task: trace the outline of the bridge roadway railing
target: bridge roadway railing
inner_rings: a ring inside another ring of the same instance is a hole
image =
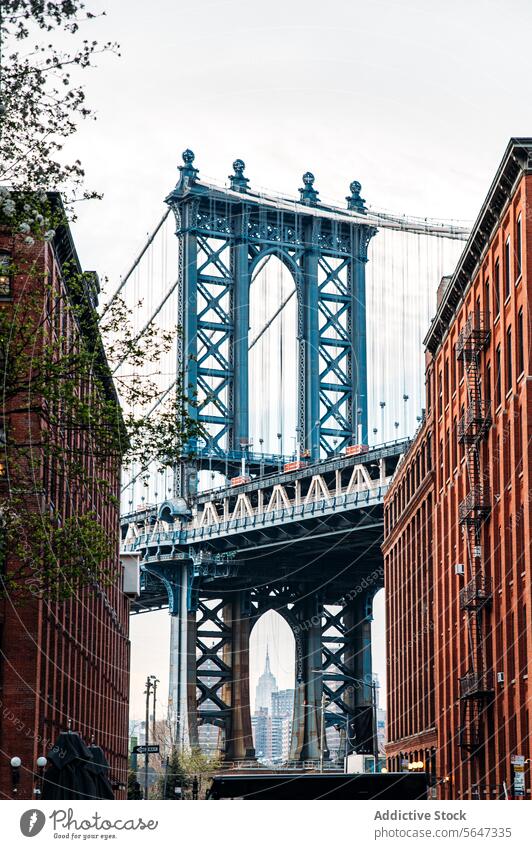
[[[290,773],[313,772],[320,772],[320,771],[337,773],[343,770],[343,762],[340,766],[338,761],[332,760],[324,760],[322,765],[319,760],[309,759],[300,761],[288,761],[282,764],[273,764],[267,766],[255,760],[224,761],[218,772],[222,774],[233,771],[239,772],[266,773]]]
[[[373,448],[367,454],[336,457],[289,472],[259,477],[232,487],[226,486],[203,493],[199,496],[195,514],[188,522],[171,523],[162,518],[157,505],[124,518],[127,529],[122,547],[123,551],[145,549],[147,559],[167,560],[178,559],[176,547],[191,545],[214,538],[256,528],[307,521],[315,516],[325,516],[381,503],[392,479],[394,467],[386,469],[390,458],[397,460],[408,445],[406,439]]]
[[[355,490],[325,497],[318,494],[303,503],[297,503],[296,499],[287,498],[282,509],[270,510],[247,506],[246,514],[241,514],[228,519],[210,520],[205,521],[198,515],[193,526],[186,529],[186,542],[191,543],[241,530],[249,530],[260,526],[302,521],[318,515],[322,516],[336,512],[365,505],[381,503],[391,479],[387,479],[381,483],[373,486],[364,483],[357,485]],[[242,510],[241,506],[235,510]]]
[[[335,455],[311,464],[304,464],[301,469],[286,472],[281,468],[273,472],[250,479],[247,483],[243,483],[230,487],[226,484],[198,493],[198,502],[212,501],[215,497],[221,497],[228,492],[237,493],[244,492],[306,477],[318,475],[326,475],[357,464],[368,464],[377,460],[402,456],[412,441],[408,438],[402,438],[388,442],[370,446],[366,453],[348,455],[344,454]],[[291,456],[289,460],[294,461],[297,457]]]
[[[183,529],[175,530],[156,530],[139,534],[134,540],[124,545],[123,550],[151,549],[176,545],[184,546],[235,532],[243,531],[270,525],[301,521],[310,518],[357,507],[381,503],[389,484],[389,479],[384,484],[371,487],[362,487],[357,491],[332,496],[328,499],[313,500],[306,503],[297,505],[293,502],[281,510],[259,512],[255,507],[250,515],[207,524],[187,526]],[[155,559],[159,561],[180,559],[176,552],[162,553],[158,551],[152,555],[147,553],[145,559]],[[183,560],[187,555],[181,555]]]

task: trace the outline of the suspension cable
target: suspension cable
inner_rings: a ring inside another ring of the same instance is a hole
[[[168,208],[163,215],[156,228],[150,236],[128,271],[121,281],[114,293],[102,311],[100,318],[104,316],[112,304],[124,287],[132,274],[139,264],[157,234],[166,220],[170,212],[170,208]]]
[[[179,283],[179,277],[167,293],[163,299],[158,305],[148,320],[142,328],[135,336],[130,344],[136,344],[148,329],[156,317],[175,290]],[[120,360],[112,372],[113,376],[116,372],[126,360],[129,354],[125,354]]]

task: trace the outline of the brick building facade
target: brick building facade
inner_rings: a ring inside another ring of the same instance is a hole
[[[386,643],[388,647],[387,662],[387,760],[390,771],[401,771],[407,761],[425,763],[429,772],[435,774],[436,729],[433,669],[434,648],[433,607],[432,517],[434,506],[434,474],[432,464],[431,415],[422,424],[408,453],[398,468],[386,501],[384,558],[385,564],[385,586],[394,590],[387,594]]]
[[[413,761],[419,699],[428,704],[428,722],[435,732],[434,781],[442,798],[530,797],[530,697],[528,685],[528,658],[532,657],[531,608],[531,489],[532,387],[530,345],[530,306],[532,283],[532,139],[513,139],[509,144],[455,272],[440,289],[437,312],[425,340],[427,351],[427,418],[386,499],[385,579],[388,587],[387,612],[390,661],[390,717],[388,754],[392,760],[400,752]],[[425,689],[416,697],[413,681],[419,676],[419,652],[411,651],[401,665],[395,657],[406,635],[419,640],[419,622],[411,613],[419,603],[419,568],[431,584],[423,627],[432,635],[420,638],[425,652],[433,639],[433,662]],[[406,509],[398,507],[419,443],[425,439],[432,443],[430,497],[420,483],[414,483]],[[423,533],[423,505],[433,499],[429,534]],[[403,584],[394,585],[393,576],[402,568]],[[512,761],[516,756],[524,761],[524,774]],[[404,704],[408,718],[401,718],[400,705]]]
[[[62,451],[75,453],[83,465],[84,484],[72,485],[55,455],[49,453],[36,462],[35,488],[25,496],[28,509],[56,517],[59,524],[90,510],[110,539],[116,539],[116,546],[104,566],[118,575],[111,584],[94,576],[65,601],[31,594],[31,572],[24,592],[0,599],[0,798],[12,797],[11,757],[21,757],[19,798],[33,798],[37,757],[45,755],[60,733],[70,727],[86,740],[101,746],[110,764],[116,798],[125,798],[127,775],[129,673],[128,599],[123,593],[118,555],[120,470],[119,458],[99,455],[82,428],[51,431],[50,418],[36,400],[22,412],[16,402],[4,398],[2,432],[10,434],[0,476],[0,503],[21,482],[9,456],[9,441],[15,444],[31,443],[38,455],[45,428]],[[25,309],[29,299],[43,311],[39,323],[41,338],[35,340],[35,358],[56,333],[76,345],[86,332],[78,313],[68,308],[72,298],[63,274],[67,265],[80,273],[80,266],[68,226],[59,226],[52,242],[37,242],[29,248],[20,237],[0,229],[0,310]],[[94,310],[97,290],[87,277],[84,309]],[[4,575],[15,566],[16,556],[12,549],[3,552],[1,569]],[[107,481],[112,498],[104,496],[96,481],[101,478]],[[32,274],[19,274],[19,269],[33,263]],[[113,396],[112,381],[106,381],[106,392]],[[3,349],[9,370],[9,345]]]

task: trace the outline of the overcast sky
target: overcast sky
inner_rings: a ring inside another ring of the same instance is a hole
[[[510,135],[532,134],[527,92],[531,69],[530,38],[532,11],[526,0],[448,0],[444,2],[377,0],[296,0],[187,2],[172,0],[100,0],[108,15],[92,26],[97,37],[120,41],[122,57],[103,56],[87,80],[87,101],[97,109],[99,121],[85,124],[75,140],[75,150],[86,166],[88,186],[104,192],[104,201],[81,205],[74,229],[82,264],[112,278],[111,290],[160,214],[163,198],[175,183],[182,150],[192,147],[202,177],[224,181],[236,156],[244,159],[252,185],[295,195],[305,169],[313,170],[322,198],[343,201],[351,179],[361,180],[364,197],[376,208],[432,217],[474,219]],[[142,715],[142,682],[153,671],[166,683],[168,617],[163,613],[132,620],[132,713]],[[384,675],[383,638],[377,639],[376,668]],[[281,685],[287,686],[291,675],[277,670]],[[382,631],[382,605],[378,606],[377,627]],[[256,653],[255,666],[263,663],[263,653]]]

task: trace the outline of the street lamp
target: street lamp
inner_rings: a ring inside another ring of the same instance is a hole
[[[11,758],[10,762],[12,778],[12,794],[15,796],[18,792],[18,786],[20,782],[20,769],[22,762],[20,757],[15,756]]]
[[[47,764],[47,757],[41,756],[37,759],[36,763],[38,770],[38,779],[37,784],[35,788],[34,793],[38,798],[42,796],[44,777],[44,770]]]

